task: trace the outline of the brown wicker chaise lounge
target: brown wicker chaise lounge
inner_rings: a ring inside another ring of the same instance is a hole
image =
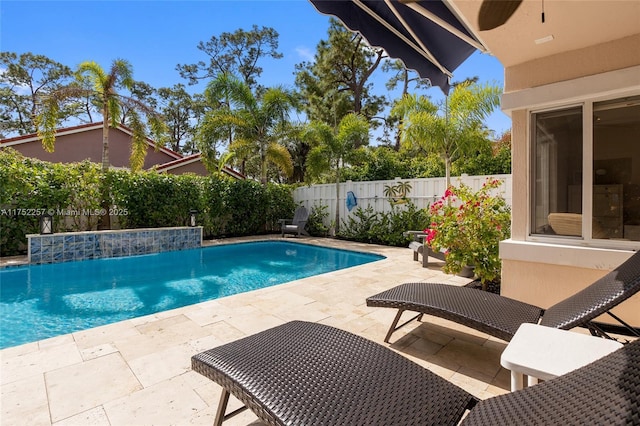
[[[462,389],[389,349],[359,336],[329,326],[313,323],[294,321],[192,356],[192,369],[220,384],[223,389],[214,425],[218,424],[248,407],[267,425],[388,426],[435,425],[456,425],[470,409],[462,425],[586,424],[629,425],[640,423],[640,340],[626,345],[617,351],[593,363],[553,380],[509,394],[480,401]],[[230,393],[246,406],[225,416],[226,407]]]
[[[509,342],[522,323],[539,323],[546,326],[564,329],[569,329],[579,326],[586,326],[595,335],[606,336],[605,330],[592,320],[601,315],[607,313],[622,324],[631,333],[638,336],[638,331],[610,312],[611,309],[640,291],[640,252],[636,252],[626,261],[618,267],[586,288],[546,309],[495,294],[465,287],[450,285],[427,283],[405,283],[367,298],[367,306],[399,309],[384,341],[388,342],[393,332],[415,319],[420,320],[424,314],[440,317],[475,329]],[[398,326],[399,321],[404,311],[418,312],[416,316]]]

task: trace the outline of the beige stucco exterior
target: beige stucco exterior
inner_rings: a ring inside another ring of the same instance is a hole
[[[532,111],[578,104],[583,100],[640,94],[640,32],[634,35],[596,45],[530,61],[505,68],[505,94],[503,98],[503,106],[512,117],[513,198],[512,213],[512,240],[501,243],[502,273],[502,295],[546,307],[580,290],[605,274],[630,256],[633,250],[640,250],[640,243],[628,243],[618,248],[611,243],[602,247],[590,247],[569,241],[555,241],[531,238],[529,228],[531,184],[529,115]],[[636,327],[640,327],[640,295],[636,295],[612,311]],[[612,322],[609,317],[600,317],[604,322]]]
[[[567,297],[581,290],[587,285],[604,276],[609,270],[602,270],[569,266],[510,260],[503,263],[501,293],[505,296],[532,303],[545,309]],[[612,310],[613,313],[636,327],[640,324],[640,295],[637,294]],[[612,319],[607,315],[603,315],[598,321],[612,323]]]
[[[505,68],[505,93],[541,86],[549,84],[631,67],[640,64],[640,33],[630,36],[596,45],[554,55]]]

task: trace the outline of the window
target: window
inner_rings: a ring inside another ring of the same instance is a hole
[[[580,219],[582,211],[581,195],[582,189],[582,158],[583,146],[582,123],[582,106],[568,109],[533,114],[532,123],[534,154],[534,174],[532,228],[534,234],[563,235],[578,237],[582,235]]]
[[[640,241],[640,137],[640,96],[593,103],[551,111],[533,113],[531,117],[532,163],[533,176],[532,191],[531,234],[535,235],[578,240],[597,240]],[[584,223],[583,217],[592,218],[588,223]],[[593,113],[587,120],[587,110]]]

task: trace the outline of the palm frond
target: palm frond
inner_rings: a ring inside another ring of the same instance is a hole
[[[130,167],[133,172],[138,171],[143,167],[145,158],[147,153],[147,147],[148,147],[146,135],[146,128],[139,115],[136,111],[130,111],[128,124],[132,131],[132,140],[130,162]]]
[[[293,162],[290,154],[288,150],[283,146],[276,143],[272,143],[268,145],[266,152],[266,160],[273,164],[279,169],[287,176],[291,176],[293,173]]]

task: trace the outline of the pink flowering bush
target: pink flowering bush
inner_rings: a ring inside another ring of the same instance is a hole
[[[510,225],[511,219],[510,208],[503,197],[499,195],[491,195],[503,183],[495,178],[486,182],[479,191],[473,192],[470,187],[462,184],[458,187],[449,187],[442,198],[430,206],[432,221],[431,226],[423,231],[427,234],[425,241],[433,251],[445,251],[445,261],[444,272],[457,274],[466,266],[474,266],[476,275],[481,281],[484,289],[489,282],[500,278],[501,266],[498,250],[500,241],[510,237]]]

